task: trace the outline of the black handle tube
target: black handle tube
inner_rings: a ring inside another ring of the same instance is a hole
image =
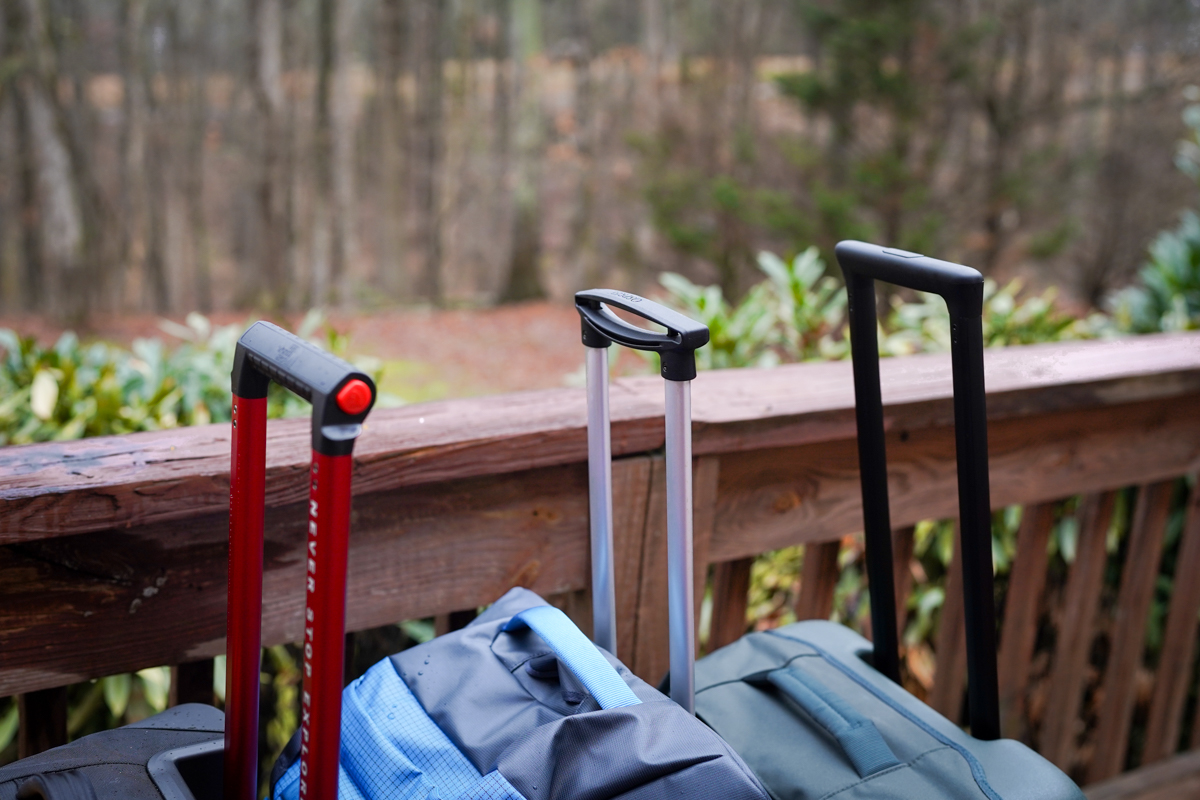
[[[269,322],[257,321],[238,339],[232,373],[232,391],[236,396],[249,399],[266,397],[270,381],[277,382],[313,405],[313,449],[327,455],[345,455],[352,452],[354,441],[361,431],[361,425],[376,400],[376,388],[371,378],[342,359]],[[364,406],[361,396],[348,401],[339,394],[354,381],[365,385],[370,392]]]
[[[847,279],[867,560],[876,667],[895,681],[899,676],[890,516],[887,495],[886,449],[879,374],[874,279],[938,294],[945,299],[951,318],[951,340],[960,521],[960,562],[963,567],[970,721],[973,737],[988,740],[1000,738],[1000,726],[996,658],[996,621],[993,582],[982,328],[983,275],[968,267],[860,242],[840,242],[834,250]]]
[[[899,683],[899,641],[896,621],[895,592],[883,414],[880,379],[874,280],[846,270],[853,371],[856,401],[857,441],[860,467],[866,562],[874,647],[873,666],[894,682]]]
[[[991,538],[991,516],[983,354],[982,318],[952,319],[952,353],[957,469],[960,516],[960,554],[963,576],[964,606],[968,668],[968,698],[972,736],[991,741],[1001,737],[998,691],[996,619]]]
[[[583,345],[595,348],[606,347],[615,342],[634,349],[659,353],[661,358],[661,374],[665,379],[675,381],[689,381],[696,377],[694,351],[709,342],[709,331],[706,326],[666,307],[640,296],[616,290],[598,289],[577,292],[575,296],[576,309],[580,315]],[[609,310],[607,306],[619,308],[667,328],[667,334],[662,334],[640,328],[623,321]]]

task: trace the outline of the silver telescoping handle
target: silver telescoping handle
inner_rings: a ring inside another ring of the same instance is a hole
[[[661,374],[665,381],[666,462],[670,681],[670,698],[694,715],[694,666],[696,650],[692,507],[691,412],[690,382],[696,376],[695,350],[709,342],[709,331],[704,325],[639,296],[613,290],[595,290],[576,293],[576,307],[581,317],[583,343],[587,349],[589,476],[592,545],[594,626],[596,643],[615,653],[615,578],[613,574],[611,452],[606,350],[613,341],[632,348],[659,352],[661,359]],[[623,309],[667,328],[665,335],[630,325],[611,312],[607,306]],[[611,637],[612,646],[605,645],[603,637]]]
[[[611,443],[608,380],[608,347],[589,347],[586,351],[588,465],[593,607],[593,642],[617,656],[616,611],[612,509]]]
[[[666,477],[670,662],[670,697],[691,714],[695,714],[695,670],[696,638],[695,634],[691,430],[691,382],[666,380],[665,385],[665,411],[666,439],[665,443]]]

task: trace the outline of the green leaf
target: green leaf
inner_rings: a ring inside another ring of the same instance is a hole
[[[401,629],[412,639],[417,642],[423,644],[433,639],[435,635],[435,631],[433,623],[429,620],[408,620],[400,623]]]
[[[16,734],[18,728],[19,718],[19,712],[17,703],[13,700],[10,704],[8,708],[0,719],[0,752],[6,749],[12,741]]]
[[[106,677],[102,679],[104,690],[104,696],[105,702],[112,716],[118,720],[122,718],[128,706],[132,687],[132,676],[128,674],[120,674]]]
[[[31,408],[35,416],[44,421],[50,420],[53,415],[58,400],[59,390],[58,382],[49,370],[41,369],[36,372],[31,389],[30,402]]]
[[[166,710],[170,687],[170,668],[165,666],[143,669],[136,674],[142,683],[144,696],[151,707],[156,713]]]

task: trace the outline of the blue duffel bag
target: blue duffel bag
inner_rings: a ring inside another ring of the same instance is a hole
[[[678,704],[636,677],[614,657],[616,632],[612,529],[611,462],[607,392],[607,349],[613,341],[661,353],[666,384],[666,442],[669,556],[673,564],[691,565],[690,382],[695,375],[694,350],[708,341],[708,329],[652,302],[627,293],[599,290],[577,295],[584,344],[588,349],[588,419],[594,644],[561,612],[527,589],[513,588],[468,626],[380,661],[343,691],[338,780],[339,800],[665,800],[669,798],[768,800],[765,788],[733,749],[691,713],[694,636],[691,575],[675,568],[669,577],[672,667]],[[299,800],[301,777],[298,735],[279,757],[269,783],[273,800]],[[667,334],[655,334],[625,323],[607,309],[611,304],[666,326]]]
[[[982,339],[983,278],[975,269],[859,242],[841,242],[835,251],[848,288],[867,565],[874,644],[844,627],[825,621],[803,621],[771,631],[751,634],[701,660],[696,667],[696,713],[742,755],[776,800],[903,798],[926,800],[1084,800],[1081,791],[1056,767],[1021,743],[1000,738]],[[943,296],[950,312],[961,541],[957,556],[963,565],[971,734],[928,707],[900,687],[883,412],[880,389],[874,280],[878,279]]]
[[[630,673],[618,660],[592,644],[564,614],[528,590],[514,588],[467,627],[382,660],[343,692],[339,800],[434,798],[441,800],[498,800],[712,798],[723,800],[766,800],[766,792],[744,762],[717,735],[674,702]],[[277,763],[271,779],[272,798],[297,800],[299,778],[298,739],[294,739]]]

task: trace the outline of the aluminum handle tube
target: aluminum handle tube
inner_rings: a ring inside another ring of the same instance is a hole
[[[586,347],[588,467],[593,607],[593,642],[615,656],[617,651],[616,612],[613,533],[611,449],[607,347]]]
[[[692,502],[691,409],[690,381],[665,380],[667,534],[670,661],[670,697],[690,713],[694,714],[694,675],[695,645]]]

